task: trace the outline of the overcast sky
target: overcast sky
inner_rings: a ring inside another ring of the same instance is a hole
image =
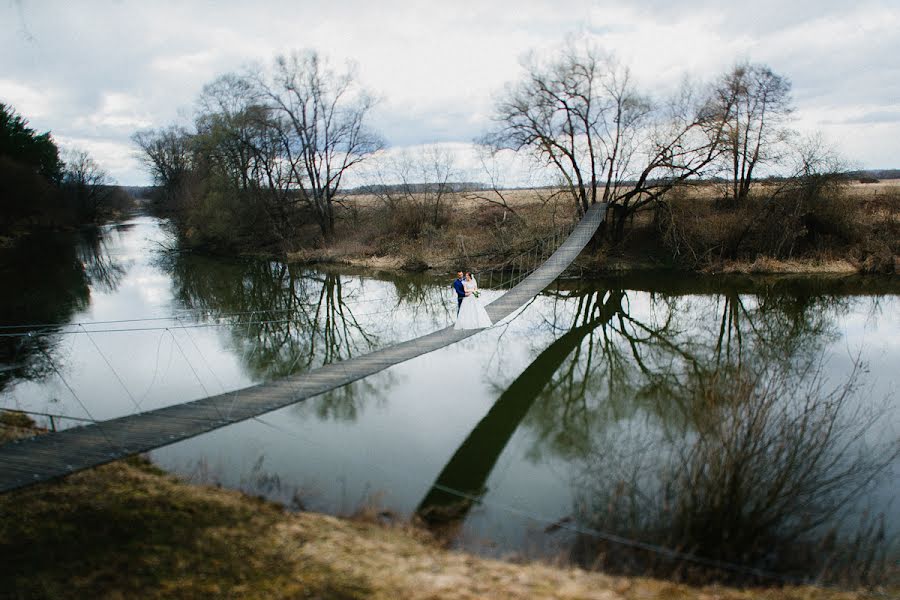
[[[337,62],[353,60],[365,85],[382,99],[372,123],[393,148],[438,143],[459,149],[485,131],[496,92],[521,74],[520,60],[528,51],[547,52],[559,47],[569,35],[588,37],[626,62],[646,91],[662,93],[686,76],[707,81],[737,61],[763,62],[792,80],[797,116],[795,127],[803,131],[820,130],[853,164],[866,168],[900,168],[900,1],[764,0],[733,2],[706,0],[648,0],[632,2],[449,0],[443,2],[372,0],[213,2],[0,0],[0,101],[11,104],[40,131],[50,130],[61,146],[86,148],[121,184],[146,184],[149,178],[136,159],[130,137],[135,130],[191,120],[195,99],[202,86],[218,75],[258,61],[268,64],[277,53],[313,47]]]

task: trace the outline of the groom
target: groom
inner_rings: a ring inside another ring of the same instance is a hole
[[[458,304],[458,314],[460,309],[462,302],[465,297],[465,292],[463,280],[463,272],[461,271],[457,273],[457,277],[454,281],[452,286],[456,292],[457,296]]]

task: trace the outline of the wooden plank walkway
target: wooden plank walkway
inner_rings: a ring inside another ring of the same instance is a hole
[[[331,363],[305,373],[193,401],[13,442],[0,446],[0,493],[59,477],[176,442],[272,411],[337,388],[397,364],[450,345],[476,334],[481,330],[455,331],[452,326],[417,338],[337,363]],[[590,240],[605,218],[606,204],[593,205],[561,246],[540,266],[521,282],[486,307],[493,323],[498,323],[547,287],[568,267]]]

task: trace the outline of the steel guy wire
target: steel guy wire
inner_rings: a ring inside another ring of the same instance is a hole
[[[105,430],[101,421],[96,420],[72,387],[65,378],[57,367],[51,356],[46,351],[38,345],[38,349],[47,359],[51,367],[90,420],[95,422],[102,436],[107,442],[111,449],[121,448],[114,443]]]
[[[50,417],[89,423],[100,423],[96,420],[87,418],[55,413],[49,413],[9,407],[0,407],[0,412],[11,412],[37,416]]]
[[[88,338],[102,359],[113,374],[122,388],[123,388],[137,411],[140,411],[140,405],[137,401],[116,370],[107,358],[88,331],[82,327],[84,330]]]
[[[138,403],[139,407],[144,402],[152,389],[155,383],[159,373],[159,360],[162,341],[166,335],[164,331],[159,335],[155,357],[155,364],[152,378],[147,388]]]
[[[40,329],[66,327],[75,327],[142,322],[169,321],[175,321],[182,317],[178,314],[170,316],[155,316],[108,320],[89,321],[69,323],[44,323],[0,325],[0,330],[19,329]],[[310,307],[315,307],[318,303],[299,303],[296,307],[280,309],[257,309],[249,311],[238,311],[222,313],[200,308],[192,309],[175,309],[180,312],[203,314],[220,318],[234,316],[242,316],[262,312],[277,313],[292,312],[300,310],[297,306]],[[381,302],[388,299],[396,299],[396,296],[382,296],[352,302],[356,304],[367,304],[375,302]]]
[[[85,329],[84,325],[78,324],[79,328],[71,331],[38,331],[7,333],[0,333],[0,337],[19,337],[63,335],[74,335],[82,333],[79,329],[93,333],[114,333],[150,331],[165,331],[170,330],[171,326],[134,327],[100,329]],[[226,327],[244,324],[239,321],[235,322],[227,321],[228,322],[205,323],[199,323],[188,325],[181,324],[179,328],[184,329],[196,329]],[[387,314],[395,314],[398,308],[394,308],[360,313],[349,311],[355,317],[360,317]],[[254,321],[258,325],[303,322],[301,318],[292,318],[288,319],[279,319]],[[180,321],[177,317],[165,320]],[[252,312],[266,312],[264,309]]]
[[[44,323],[9,325],[0,325],[0,331],[14,329],[29,329],[33,330],[57,328],[84,328],[90,326],[165,321],[180,321],[183,317],[179,315],[172,315],[109,320],[89,321],[69,323]],[[220,313],[206,309],[178,309],[183,312],[205,315],[218,319],[230,317],[252,315],[258,313],[276,313],[294,312],[301,309],[295,307],[282,309],[257,309],[249,311],[240,311]],[[135,327],[130,328],[94,329],[90,332],[97,333],[160,330],[166,330],[168,327]],[[0,337],[16,337],[25,336],[31,333],[40,335],[49,334],[53,335],[79,333],[75,331],[54,331],[49,332],[37,331],[30,331],[7,333],[0,333]],[[353,301],[355,305],[379,302],[389,299],[397,299],[396,295],[375,297]],[[514,271],[516,273],[510,281],[518,282],[534,269],[523,274],[522,269],[517,267]],[[226,325],[218,323],[199,323],[185,327],[212,327]],[[394,312],[395,308],[387,311],[376,311],[356,314],[361,316]],[[294,319],[258,321],[262,323],[276,323],[293,321]],[[302,303],[302,306],[317,307],[318,303]],[[493,275],[493,270],[489,270],[491,279]]]
[[[232,399],[225,418],[230,419],[235,405],[243,388],[238,389],[233,391]],[[248,346],[245,345],[242,353],[241,364],[246,364],[246,362],[249,357],[247,351]],[[253,321],[254,315],[252,315],[247,325],[247,330],[245,336],[246,339],[250,339],[250,332]],[[260,341],[257,341],[253,348],[251,355],[256,352]]]
[[[117,329],[109,330],[117,332],[129,330],[161,330],[169,333],[172,338],[173,342],[178,349],[197,381],[203,390],[206,397],[209,397],[209,392],[189,358],[172,330],[168,327],[163,327],[161,328],[139,328]],[[220,387],[224,388],[224,387],[215,372],[206,360],[204,355],[187,331],[185,333],[189,338],[197,350],[207,367],[219,383]],[[91,340],[98,352],[120,381],[122,383],[121,379],[118,374],[100,350],[96,343],[90,335],[90,332],[82,325],[81,327]],[[74,392],[74,390],[68,384],[56,368],[51,359],[51,364],[64,383],[88,415],[93,419],[86,407]],[[391,310],[383,311],[374,311],[370,313],[358,313],[358,316],[363,316],[367,314],[382,314],[395,312],[395,308]],[[336,361],[341,363],[341,368],[343,369],[346,377],[347,364],[343,361]],[[262,321],[258,323],[291,322],[294,320],[282,320],[280,321]],[[248,323],[248,329],[253,322],[253,318],[252,315],[260,311],[250,311],[251,319]],[[417,345],[417,347],[421,347],[421,340],[418,338],[413,338],[413,343]],[[132,397],[132,401],[136,403],[136,406],[139,411],[139,406],[129,392],[127,386],[125,386],[126,391]],[[200,325],[189,326],[192,328],[210,326],[210,324],[202,324]],[[232,409],[235,402],[241,390],[236,390],[236,396],[232,403]],[[182,328],[187,329],[183,322],[179,320],[179,322]],[[158,343],[157,351],[159,351],[162,337],[161,337]],[[211,423],[215,423],[215,421],[211,419],[205,419]],[[232,323],[226,323],[224,324],[215,324],[218,325],[232,325]],[[524,278],[526,274],[522,274],[518,279]],[[216,409],[221,417],[221,413],[216,405]],[[104,330],[94,330],[93,333],[96,333]],[[255,353],[258,344],[253,348]],[[295,359],[295,365],[300,356],[298,354],[298,359]],[[108,436],[106,436],[104,431],[104,436],[109,441]],[[33,334],[29,333],[29,337]],[[76,332],[68,332],[71,333],[78,333]],[[520,313],[521,315],[521,311],[516,311]]]
[[[183,322],[179,321],[181,326],[189,340],[194,347],[207,369],[212,375],[223,392],[226,391],[225,387],[221,380],[212,368],[194,339],[190,334],[189,330],[184,326]]]
[[[207,389],[185,353],[173,332],[167,328],[176,346],[202,389],[205,397],[209,397],[210,395]]]

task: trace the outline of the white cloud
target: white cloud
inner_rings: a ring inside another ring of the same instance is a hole
[[[27,112],[24,116],[31,121],[52,118],[53,109],[55,104],[52,94],[38,89],[25,82],[6,79],[0,79],[0,101],[11,105],[21,113],[21,107],[27,107]]]
[[[520,74],[519,59],[529,51],[558,47],[569,33],[587,37],[615,53],[631,67],[637,81],[654,93],[664,93],[687,75],[707,80],[738,59],[766,62],[793,80],[801,128],[822,127],[847,155],[871,167],[900,166],[900,142],[890,121],[845,121],[896,112],[900,95],[900,8],[888,0],[852,4],[830,0],[785,3],[781,0],[761,0],[752,7],[709,0],[620,2],[568,0],[552,3],[503,0],[496,2],[365,2],[349,0],[331,4],[309,1],[198,4],[186,2],[141,3],[133,0],[118,2],[10,2],[0,9],[2,21],[15,24],[0,40],[0,96],[32,121],[35,128],[52,130],[58,139],[77,140],[98,150],[97,160],[124,184],[147,181],[127,149],[133,129],[189,121],[197,93],[211,78],[254,62],[269,63],[276,53],[314,46],[336,62],[355,61],[362,82],[383,99],[373,121],[393,146],[413,146],[431,143],[468,143],[488,126],[493,94]]]

